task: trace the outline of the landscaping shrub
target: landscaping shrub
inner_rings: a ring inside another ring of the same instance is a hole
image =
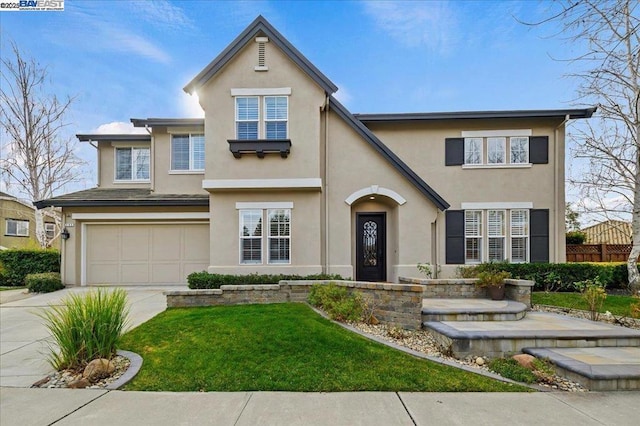
[[[292,275],[285,275],[281,274],[275,275],[260,274],[240,275],[211,274],[205,271],[190,273],[187,278],[190,289],[218,289],[223,285],[249,285],[272,284],[277,284],[282,280],[342,280],[342,276],[335,274],[315,274],[306,276]]]
[[[0,251],[0,262],[3,266],[4,271],[2,275],[2,285],[11,286],[25,286],[25,277],[29,274],[34,274],[50,272],[60,272],[60,255],[58,251],[50,249],[44,250],[37,250],[17,249],[15,250],[8,250]]]
[[[522,366],[513,358],[497,358],[490,361],[488,365],[491,370],[500,375],[515,381],[531,384],[537,382],[537,376],[530,370]]]
[[[115,353],[128,320],[127,293],[121,289],[112,290],[98,289],[83,295],[71,294],[63,300],[61,305],[52,306],[42,311],[40,315],[54,340],[55,345],[50,346],[49,362],[57,370],[69,368],[77,369],[82,368],[91,360],[97,358],[103,358],[110,359]]]
[[[29,292],[40,293],[46,293],[55,291],[65,288],[61,281],[60,274],[55,272],[47,272],[49,273],[29,274],[25,277],[25,283],[29,291]]]
[[[583,244],[586,239],[586,235],[584,232],[578,231],[571,231],[566,233],[566,244],[578,245]]]
[[[597,278],[591,280],[587,280],[580,282],[576,282],[575,286],[580,292],[584,301],[587,303],[590,314],[590,318],[593,322],[598,320],[599,312],[607,296],[605,289],[605,285],[601,283],[599,279]]]
[[[317,284],[312,286],[310,292],[308,299],[309,303],[326,311],[330,318],[337,321],[357,321],[362,318],[364,303],[362,297],[359,293],[349,293],[346,287],[337,286],[334,282],[326,285]]]
[[[574,283],[596,278],[608,288],[628,289],[628,280],[627,267],[626,263],[522,263],[516,264],[500,262],[486,263],[472,266],[459,267],[457,271],[458,276],[464,278],[475,278],[482,272],[487,272],[505,271],[511,273],[513,278],[531,280],[535,282],[534,291],[575,291]]]

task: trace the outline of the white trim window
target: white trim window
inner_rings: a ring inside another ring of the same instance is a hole
[[[265,132],[264,130],[265,139],[271,140],[276,139],[287,139],[288,133],[288,96],[265,96],[264,99]]]
[[[236,111],[236,138],[239,140],[257,140],[259,137],[258,130],[260,117],[259,112],[259,97],[255,96],[251,97],[235,97]]]
[[[288,139],[288,96],[235,96],[235,103],[236,139],[241,140],[257,140],[262,139],[267,140]]]
[[[482,211],[478,210],[467,210],[465,213],[465,263],[480,263],[482,260],[482,237],[483,233],[482,228]]]
[[[268,248],[269,256],[268,263],[273,264],[290,264],[291,231],[290,227],[291,221],[291,211],[288,209],[274,209],[268,211],[268,221],[269,225],[268,234]]]
[[[510,229],[511,243],[511,263],[521,263],[528,262],[529,256],[529,210],[512,210],[511,213]]]
[[[505,250],[505,240],[506,236],[505,219],[506,212],[503,210],[488,210],[487,215],[488,241],[488,260],[491,262],[501,262],[506,259]]]
[[[510,164],[524,164],[529,163],[529,137],[510,137]]]
[[[204,134],[173,134],[171,137],[171,171],[203,171],[205,166],[205,138]]]
[[[150,148],[143,148],[128,147],[124,148],[115,148],[115,181],[136,181],[145,182],[150,180]]]
[[[464,164],[482,164],[483,160],[483,138],[472,137],[474,138],[464,138]]]
[[[47,239],[53,239],[55,235],[55,232],[56,228],[55,223],[47,222],[44,224],[45,234]]]
[[[240,210],[240,264],[262,264],[262,210],[253,209],[251,210]]]
[[[506,164],[506,137],[488,137],[487,140],[487,164]]]
[[[29,220],[9,219],[5,219],[5,236],[29,237]]]

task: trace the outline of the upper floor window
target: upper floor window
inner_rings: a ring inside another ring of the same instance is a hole
[[[115,175],[115,181],[149,181],[150,177],[150,152],[149,148],[139,148],[130,147],[126,148],[116,148]]]
[[[523,164],[529,162],[529,137],[510,137],[510,162],[513,164]]]
[[[205,164],[204,143],[205,139],[204,134],[173,134],[171,142],[171,171],[203,171]]]
[[[482,164],[483,156],[483,142],[482,138],[465,138],[464,143],[464,164]]]
[[[6,219],[5,235],[10,236],[14,236],[29,237],[29,220]]]
[[[529,155],[529,137],[525,136],[520,136],[516,137],[464,137],[464,165],[497,165],[520,164],[527,164],[530,162]],[[484,153],[486,149],[486,157]]]
[[[505,149],[506,145],[506,138],[502,137],[492,137],[487,139],[487,144],[488,148],[487,161],[488,164],[504,164],[506,161]]]
[[[252,140],[265,139],[269,140],[278,139],[286,139],[288,136],[288,96],[239,96],[235,98],[236,106],[236,138],[239,140]],[[262,99],[262,112],[260,107]]]

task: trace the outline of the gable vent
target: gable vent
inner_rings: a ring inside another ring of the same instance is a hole
[[[268,71],[268,67],[266,65],[266,45],[269,41],[268,37],[256,37],[255,40],[258,44],[258,64],[254,68],[255,71]]]

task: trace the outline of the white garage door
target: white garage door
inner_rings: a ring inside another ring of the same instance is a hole
[[[188,274],[192,272],[206,270],[209,265],[209,224],[181,224],[86,224],[86,251],[85,262],[86,284],[151,285],[155,284],[170,285],[184,285]]]

